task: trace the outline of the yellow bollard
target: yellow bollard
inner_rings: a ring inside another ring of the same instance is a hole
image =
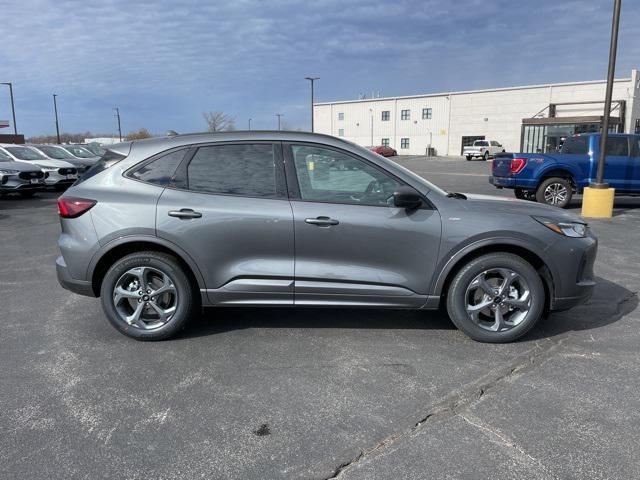
[[[614,199],[615,188],[601,188],[585,187],[583,196],[581,216],[589,218],[612,218]]]

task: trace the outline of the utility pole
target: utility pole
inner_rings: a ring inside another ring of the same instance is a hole
[[[311,91],[311,100],[310,104],[311,112],[311,132],[314,133],[314,82],[320,78],[321,77],[305,77],[305,79],[310,81]]]
[[[116,111],[116,115],[118,123],[119,141],[122,142],[121,122],[119,111],[119,108],[115,106],[114,110]]]
[[[275,114],[278,118],[278,130],[281,130],[281,117],[285,115],[278,113],[276,114]]]
[[[17,135],[16,117],[15,113],[14,94],[13,96],[12,82],[2,82],[1,84],[10,86],[9,87],[10,94],[12,113],[14,132],[14,134]]]
[[[57,107],[57,99],[56,101],[57,94],[53,94],[54,108],[55,115],[55,119],[57,138],[57,143],[60,144],[61,142],[60,138],[59,125]]]
[[[374,118],[373,109],[370,108],[371,118],[371,142],[370,146],[372,147],[374,146],[373,139],[374,134],[373,133],[374,127],[373,129],[374,122]]]
[[[621,0],[614,0],[609,54],[608,71],[603,120],[602,125],[596,181],[591,183],[590,186],[584,189],[584,193],[582,209],[582,215],[588,217],[608,218],[612,217],[615,190],[604,182],[604,174],[606,154],[606,148],[608,136],[613,87],[615,76],[615,69],[619,26],[621,6]]]
[[[252,119],[250,117],[248,120],[248,130],[251,131],[251,123]]]

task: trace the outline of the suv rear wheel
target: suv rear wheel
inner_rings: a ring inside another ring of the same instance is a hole
[[[111,324],[122,333],[137,340],[162,340],[172,337],[186,325],[194,312],[196,303],[195,294],[187,276],[175,258],[163,253],[148,251],[128,255],[116,261],[108,270],[103,280],[101,288],[101,302],[106,315]]]
[[[568,179],[559,177],[553,177],[545,180],[540,184],[536,192],[536,200],[540,203],[544,203],[561,208],[566,208],[569,204],[572,198],[573,190],[571,183]]]
[[[545,290],[539,275],[529,263],[519,256],[508,253],[492,253],[473,259],[456,274],[449,288],[447,296],[447,311],[454,324],[471,338],[480,342],[500,343],[513,341],[525,335],[539,320],[544,310],[545,300]]]

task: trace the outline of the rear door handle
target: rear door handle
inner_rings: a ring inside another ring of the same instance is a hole
[[[168,216],[184,219],[198,218],[202,217],[202,214],[191,209],[184,208],[179,210],[173,210],[168,212]]]
[[[325,216],[321,216],[314,218],[306,218],[305,223],[322,227],[326,227],[339,224],[339,221]]]

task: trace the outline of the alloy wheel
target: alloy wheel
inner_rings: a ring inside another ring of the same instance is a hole
[[[525,279],[515,271],[505,268],[493,268],[485,271],[476,276],[467,287],[465,296],[466,310],[469,317],[475,324],[486,330],[497,332],[506,331],[519,325],[526,317],[531,307],[531,291]]]
[[[560,183],[551,183],[545,188],[544,193],[545,203],[552,205],[557,205],[566,201],[568,193],[568,190],[566,186]]]
[[[113,302],[120,319],[127,324],[140,329],[149,330],[160,328],[172,319],[177,309],[178,303],[178,293],[174,281],[167,274],[156,268],[146,267],[134,267],[120,276],[113,289]]]

